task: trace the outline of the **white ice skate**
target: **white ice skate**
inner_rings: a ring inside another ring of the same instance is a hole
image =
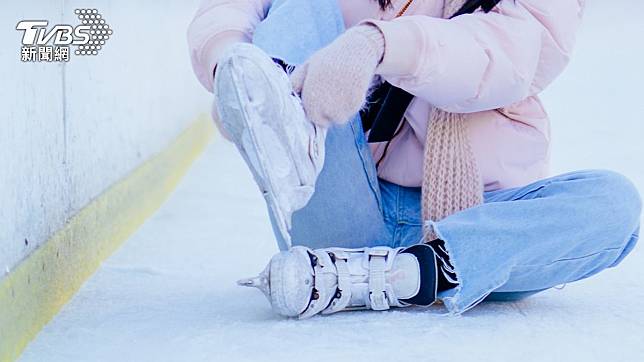
[[[315,182],[323,166],[325,153],[324,146],[326,130],[307,120],[299,98],[293,91],[287,74],[263,51],[251,44],[237,44],[230,47],[219,60],[216,73],[214,90],[222,125],[238,148],[255,177],[274,215],[282,235],[290,247],[290,238],[289,233],[292,213],[305,206],[313,195]]]
[[[301,246],[295,246],[291,250],[279,253],[273,257],[264,271],[254,278],[239,280],[240,285],[259,288],[269,300],[274,311],[282,316],[306,318],[319,314],[329,314],[345,310],[360,309],[385,310],[391,307],[403,307],[411,305],[430,305],[435,301],[437,284],[436,273],[437,267],[435,254],[429,246],[422,244],[406,248],[395,248],[381,247],[357,249],[348,249],[334,248],[312,250]]]

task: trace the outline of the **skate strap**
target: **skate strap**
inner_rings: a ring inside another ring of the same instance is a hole
[[[344,310],[355,309],[387,310],[392,306],[400,307],[404,306],[397,298],[391,284],[386,281],[386,274],[392,269],[394,258],[403,248],[392,249],[387,247],[377,247],[373,248],[351,249],[331,248],[313,251],[317,257],[317,263],[314,267],[315,279],[315,288],[319,294],[319,300],[312,300],[306,311],[300,317],[305,318],[319,312],[324,304],[321,314],[329,314]]]
[[[302,319],[308,318],[326,309],[334,298],[336,293],[337,278],[336,269],[330,256],[326,251],[319,249],[314,251],[312,251],[317,261],[313,267],[314,271],[314,287],[312,296],[308,306],[305,310],[298,318]]]
[[[335,261],[335,265],[337,274],[338,282],[336,293],[330,305],[321,314],[330,314],[346,309],[351,301],[352,292],[351,275],[348,264],[349,254],[341,250],[335,250],[330,252],[330,254]]]
[[[372,248],[368,250],[369,260],[369,274],[368,285],[369,295],[368,299],[369,305],[372,310],[384,310],[389,309],[389,305],[386,293],[385,292],[386,288],[385,273],[387,266],[387,257],[391,249],[379,248]]]

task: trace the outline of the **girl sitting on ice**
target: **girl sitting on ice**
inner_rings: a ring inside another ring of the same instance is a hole
[[[641,204],[637,190],[628,179],[611,171],[593,170],[575,172],[548,178],[549,144],[549,121],[538,96],[563,70],[569,60],[584,5],[580,0],[231,0],[205,0],[190,27],[188,36],[194,70],[202,84],[215,95],[213,114],[223,134],[238,146],[268,204],[269,214],[281,250],[258,277],[239,282],[262,289],[279,315],[304,317],[366,307],[377,310],[414,305],[429,305],[440,299],[451,313],[462,313],[485,299],[516,300],[558,285],[584,279],[621,262],[637,243]]]

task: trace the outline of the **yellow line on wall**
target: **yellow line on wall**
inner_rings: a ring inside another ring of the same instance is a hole
[[[66,225],[22,262],[4,279],[0,281],[0,362],[16,360],[26,346],[96,270],[102,261],[112,254],[147,218],[157,210],[174,189],[191,164],[201,153],[212,137],[214,128],[205,116],[199,118],[166,149],[150,159],[96,198],[68,221]]]

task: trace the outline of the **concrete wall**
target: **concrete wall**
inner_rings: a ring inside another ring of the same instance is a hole
[[[198,84],[191,71],[184,33],[197,5],[197,1],[166,1],[88,0],[78,1],[3,1],[0,8],[0,140],[0,279],[47,239],[81,208],[115,182],[166,146],[200,114],[208,110],[210,95]],[[46,19],[52,24],[79,24],[73,9],[96,7],[115,32],[97,56],[86,57],[71,55],[69,63],[21,63],[20,56],[22,32],[15,30],[16,23],[25,19]]]

